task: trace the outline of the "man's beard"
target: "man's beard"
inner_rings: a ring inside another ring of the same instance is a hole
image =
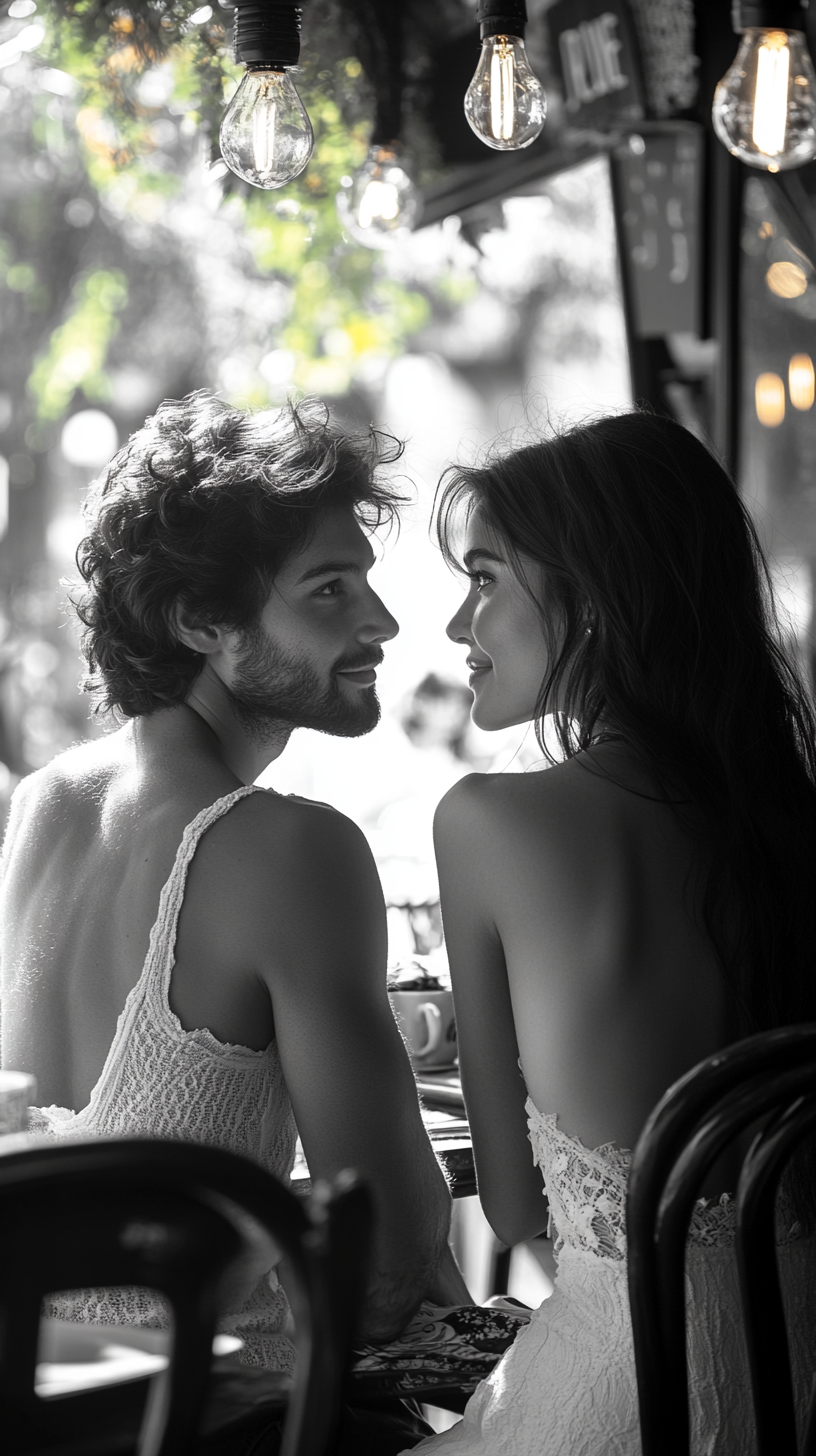
[[[226,689],[232,708],[251,740],[260,743],[275,741],[297,727],[310,728],[333,736],[356,737],[365,735],[377,725],[380,717],[380,706],[374,687],[345,693],[336,677],[337,672],[371,665],[373,659],[382,660],[382,652],[376,648],[363,649],[338,660],[332,669],[328,684],[323,684],[312,666],[304,660],[272,648],[261,627],[246,629],[232,689]]]

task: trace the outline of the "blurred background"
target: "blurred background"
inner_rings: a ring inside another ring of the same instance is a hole
[[[794,171],[748,170],[725,151],[711,130],[711,93],[735,51],[728,0],[530,0],[527,51],[548,93],[548,124],[532,145],[502,154],[486,149],[465,123],[461,100],[479,55],[475,0],[309,0],[297,85],[316,137],[307,169],[280,190],[261,190],[235,178],[219,155],[218,123],[243,74],[231,57],[232,8],[186,0],[4,0],[0,7],[0,818],[19,779],[77,740],[104,732],[80,692],[77,636],[66,606],[87,483],[160,401],[205,387],[235,405],[261,408],[307,392],[324,398],[341,421],[393,431],[407,446],[395,470],[410,498],[400,532],[381,542],[372,582],[402,626],[380,673],[381,725],[365,740],[344,740],[298,731],[262,783],[331,802],[361,824],[377,860],[389,909],[390,960],[443,953],[431,835],[432,810],[449,785],[471,769],[522,772],[542,757],[531,731],[486,735],[471,725],[464,654],[443,631],[463,592],[428,536],[434,487],[451,461],[472,460],[498,435],[516,444],[546,429],[642,400],[670,413],[710,443],[738,479],[770,554],[788,639],[812,679],[816,493],[816,183],[813,162]],[[386,114],[417,206],[412,229],[399,227],[373,248],[348,223],[348,198]],[[491,1243],[472,1231],[474,1293],[488,1286]]]

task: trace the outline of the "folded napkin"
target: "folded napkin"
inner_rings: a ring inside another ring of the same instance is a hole
[[[400,1336],[386,1345],[368,1345],[357,1348],[352,1371],[353,1386],[372,1394],[396,1394],[420,1398],[432,1396],[435,1390],[454,1389],[469,1394],[492,1369],[513,1341],[520,1329],[529,1322],[532,1311],[504,1298],[498,1307],[472,1305],[441,1307],[424,1302]]]

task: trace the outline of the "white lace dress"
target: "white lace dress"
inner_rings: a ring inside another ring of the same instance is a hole
[[[468,1403],[462,1423],[414,1448],[414,1452],[450,1456],[640,1456],[636,1381],[628,1299],[624,1213],[630,1154],[608,1144],[590,1151],[558,1128],[556,1114],[544,1115],[528,1099],[527,1112],[534,1159],[542,1171],[550,1203],[557,1264],[556,1287]],[[756,1451],[734,1255],[734,1203],[726,1194],[718,1203],[697,1203],[687,1249],[686,1284],[692,1456],[751,1456]],[[794,1225],[781,1232],[779,1251],[791,1339],[799,1419],[803,1418],[814,1362],[816,1299],[812,1239],[799,1239]]]
[[[107,1059],[86,1107],[77,1112],[53,1105],[29,1110],[29,1129],[55,1137],[141,1134],[204,1143],[228,1149],[254,1159],[279,1179],[287,1183],[293,1166],[297,1132],[275,1040],[262,1051],[221,1043],[206,1029],[185,1031],[169,1005],[168,995],[175,954],[176,935],[188,869],[202,834],[242,798],[263,790],[249,785],[220,799],[199,814],[185,830],[170,877],[163,888],[143,970],[120,1015]],[[240,1356],[247,1363],[285,1370],[293,1368],[293,1346],[282,1332],[289,1308],[273,1267],[256,1282],[250,1297],[218,1321],[220,1331],[236,1334],[245,1342]],[[146,1289],[97,1289],[61,1295],[48,1310],[54,1316],[91,1322],[164,1326],[168,1321],[163,1303]]]

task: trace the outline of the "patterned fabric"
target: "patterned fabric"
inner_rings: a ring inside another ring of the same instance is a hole
[[[262,1051],[221,1043],[206,1029],[184,1030],[168,1002],[178,923],[189,866],[202,835],[239,800],[260,789],[248,786],[232,792],[201,812],[185,830],[170,877],[163,888],[142,974],[125,1002],[103,1070],[85,1108],[78,1112],[55,1106],[29,1109],[29,1130],[55,1137],[78,1135],[150,1135],[214,1145],[250,1157],[287,1184],[295,1157],[296,1127],[275,1041]],[[241,1357],[247,1363],[280,1370],[293,1369],[293,1348],[282,1332],[288,1313],[288,1305],[273,1266],[256,1282],[251,1294],[219,1322],[219,1330],[237,1335],[245,1341]],[[58,1317],[100,1323],[166,1326],[165,1304],[147,1290],[123,1289],[80,1290],[56,1299],[48,1312]]]
[[[516,1311],[472,1305],[443,1307],[424,1302],[407,1327],[397,1339],[386,1345],[369,1345],[358,1348],[352,1370],[355,1398],[373,1394],[397,1394],[432,1401],[434,1392],[452,1388],[470,1394],[482,1378],[489,1373],[530,1318],[530,1311],[520,1307]]]
[[[557,1262],[555,1289],[469,1401],[462,1422],[414,1449],[449,1456],[641,1456],[637,1396],[627,1285],[625,1200],[630,1154],[609,1144],[590,1150],[558,1128],[556,1115],[544,1115],[528,1100],[527,1113],[534,1160],[541,1169],[549,1198]],[[686,1260],[690,1405],[693,1456],[755,1456],[756,1446],[733,1245],[734,1201],[726,1196],[715,1203],[700,1199],[694,1213]],[[799,1229],[783,1216],[779,1260],[787,1313],[799,1421],[804,1419],[813,1369],[816,1322],[815,1240],[796,1237]]]

